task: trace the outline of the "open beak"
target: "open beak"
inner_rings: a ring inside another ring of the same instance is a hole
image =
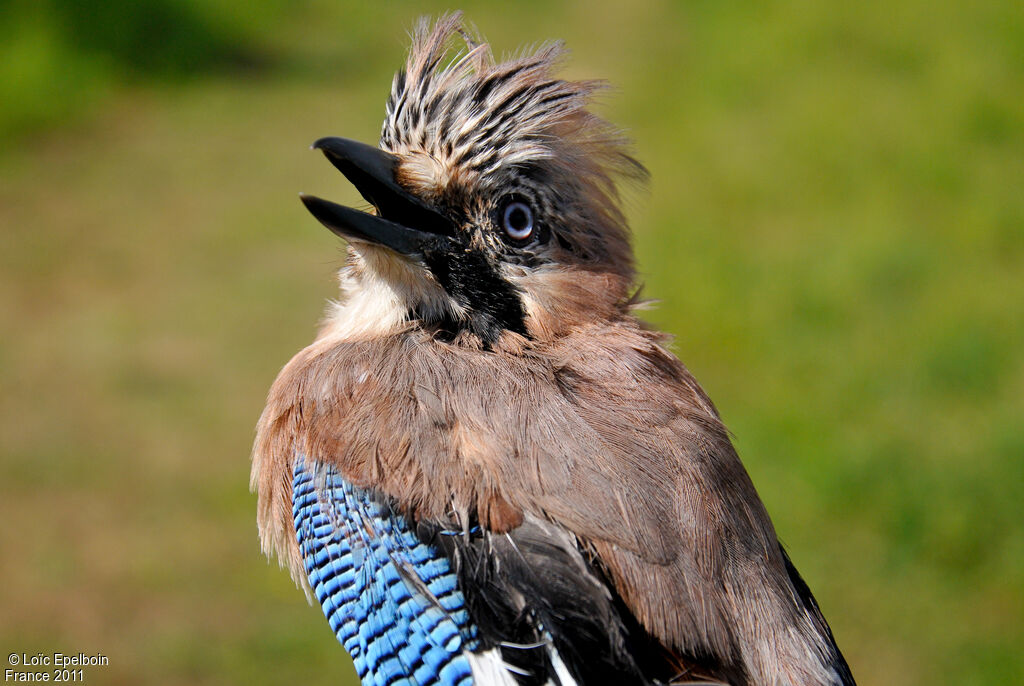
[[[346,240],[363,241],[385,246],[405,256],[422,256],[424,252],[448,247],[455,234],[455,227],[449,219],[401,187],[394,179],[398,161],[397,157],[374,147],[344,138],[328,137],[316,141],[312,147],[323,151],[328,160],[355,186],[365,200],[371,203],[377,211],[376,216],[309,195],[300,196],[307,209],[326,227]]]

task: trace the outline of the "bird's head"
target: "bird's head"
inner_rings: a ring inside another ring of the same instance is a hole
[[[333,315],[334,326],[373,330],[412,320],[454,339],[478,341],[488,347],[509,333],[531,339],[551,339],[586,321],[615,316],[624,309],[634,277],[628,228],[619,205],[617,182],[622,176],[641,180],[647,172],[631,157],[619,132],[586,109],[600,83],[562,80],[552,74],[562,51],[558,45],[543,46],[534,53],[496,64],[486,44],[476,42],[462,30],[459,15],[450,15],[430,27],[422,21],[415,33],[407,65],[394,77],[379,148],[340,138],[324,138],[314,143],[376,209],[372,215],[306,195],[305,205],[319,221],[349,242],[349,260],[341,275],[344,297]],[[447,62],[453,38],[462,35],[466,50]]]

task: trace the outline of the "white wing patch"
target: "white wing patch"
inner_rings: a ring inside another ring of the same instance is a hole
[[[522,673],[519,669],[505,662],[499,649],[497,648],[477,653],[466,653],[473,675],[474,683],[480,686],[517,686],[516,674]],[[544,646],[548,652],[554,671],[553,678],[548,679],[545,686],[578,686],[555,647],[549,642]]]

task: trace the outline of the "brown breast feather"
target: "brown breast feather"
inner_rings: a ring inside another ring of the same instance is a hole
[[[317,342],[297,355],[276,379],[260,422],[254,455],[253,484],[259,489],[261,531],[266,549],[274,549],[301,583],[305,584],[291,525],[291,470],[295,452],[335,466],[356,485],[380,489],[417,517],[455,521],[473,511],[490,530],[504,531],[518,526],[525,511],[559,523],[597,553],[628,607],[654,636],[677,650],[741,659],[748,666],[783,659],[749,654],[784,626],[763,626],[765,617],[785,617],[799,623],[772,525],[710,401],[680,362],[662,348],[656,335],[629,321],[585,327],[542,347],[521,346],[515,356],[438,342],[416,328],[384,340]]]

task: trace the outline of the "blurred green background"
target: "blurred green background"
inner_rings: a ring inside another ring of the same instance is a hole
[[[648,317],[677,336],[675,348],[716,400],[783,539],[814,590],[860,684],[1024,683],[1024,12],[1019,2],[889,2],[779,2],[753,6],[717,2],[461,3],[499,55],[542,39],[565,38],[573,52],[566,71],[574,77],[605,77],[616,86],[601,110],[628,131],[653,174],[650,192],[635,195],[630,210],[646,293],[662,302]],[[0,643],[7,652],[103,652],[111,665],[86,669],[87,684],[352,683],[351,667],[320,614],[259,551],[247,471],[253,428],[275,372],[312,337],[342,255],[340,243],[306,214],[295,194],[304,190],[351,202],[355,192],[307,145],[328,133],[375,141],[392,72],[403,60],[407,31],[417,16],[449,9],[449,4],[305,2],[10,0],[0,6]]]

